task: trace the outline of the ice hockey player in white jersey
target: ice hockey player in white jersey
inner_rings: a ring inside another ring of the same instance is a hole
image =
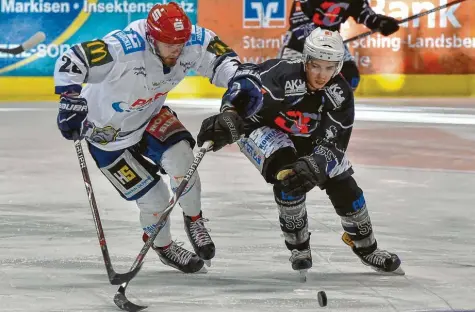
[[[364,263],[379,271],[404,274],[399,257],[394,253],[381,249],[376,240],[363,191],[352,176],[353,170],[346,153],[351,136],[354,118],[354,97],[351,87],[340,73],[343,62],[345,49],[342,38],[338,32],[317,28],[306,38],[302,58],[291,60],[272,59],[259,64],[240,64],[224,95],[220,113],[204,120],[197,138],[199,147],[207,140],[214,141],[213,150],[218,150],[227,144],[235,142],[268,183],[273,184],[274,198],[278,208],[279,220],[285,244],[291,253],[290,261],[293,269],[301,272],[304,279],[306,271],[312,266],[306,199],[306,194],[317,186],[325,191],[341,221],[344,232],[342,239]],[[257,90],[263,89],[261,98],[256,100],[239,94],[240,85],[251,79]],[[248,77],[241,77],[242,72]]]
[[[180,6],[172,2],[167,4],[157,4],[150,11],[147,18],[133,22],[123,30],[116,30],[108,34],[104,38],[81,43],[73,46],[58,59],[55,68],[55,93],[60,95],[60,104],[57,122],[62,135],[67,139],[75,139],[75,133],[86,139],[90,153],[101,171],[125,199],[136,202],[140,211],[140,221],[144,231],[143,240],[147,239],[160,215],[167,205],[170,197],[167,186],[158,174],[159,170],[169,175],[172,187],[177,187],[194,159],[192,149],[196,142],[171,109],[164,105],[167,94],[193,69],[200,75],[208,77],[213,84],[224,87],[235,73],[239,60],[236,54],[211,31],[192,24]],[[201,208],[201,185],[199,176],[196,172],[179,201],[183,211],[185,230],[196,253],[188,251],[172,240],[169,221],[161,231],[152,245],[162,262],[186,273],[201,271],[205,261],[215,257],[215,246],[205,226]]]

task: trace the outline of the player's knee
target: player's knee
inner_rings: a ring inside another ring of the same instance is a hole
[[[330,179],[326,184],[326,192],[330,199],[338,215],[342,216],[346,216],[354,214],[366,207],[363,192],[359,187],[356,182],[352,176],[349,176],[345,178],[338,180]]]
[[[175,188],[179,185],[189,169],[192,164],[194,160],[194,154],[189,142],[186,140],[182,140],[175,144],[165,151],[162,157],[160,165],[170,177],[170,179],[172,182],[172,187]],[[194,187],[201,188],[200,180],[198,171],[195,172],[189,181],[187,187],[183,193],[184,196],[190,189]]]
[[[151,215],[160,213],[165,210],[168,205],[169,198],[170,196],[167,185],[161,179],[146,193],[142,196],[136,200],[137,205],[140,210],[142,214],[146,215],[149,214]]]
[[[357,66],[355,62],[353,61],[347,61],[343,63],[343,67],[342,68],[341,73],[348,83],[349,83],[353,90],[356,90],[359,84],[360,80],[360,74]]]
[[[176,170],[187,171],[192,163],[194,159],[194,154],[189,142],[186,140],[182,140],[170,146],[162,155],[161,163],[162,167],[172,167]]]

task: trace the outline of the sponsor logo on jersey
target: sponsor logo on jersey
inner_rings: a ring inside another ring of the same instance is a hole
[[[109,63],[113,61],[113,59],[109,51],[108,46],[104,41],[100,40],[96,40],[92,41],[83,42],[81,45],[85,53],[86,58],[90,67],[98,66],[103,65]]]
[[[133,67],[134,73],[134,74],[138,76],[138,75],[142,75],[142,76],[146,77],[147,75],[145,67],[135,67],[134,69]]]
[[[243,28],[285,28],[287,19],[286,14],[286,0],[243,0]]]
[[[97,127],[92,124],[88,123],[84,125],[86,132],[89,128],[93,128],[92,132],[89,136],[90,140],[94,142],[99,144],[104,145],[108,144],[110,142],[114,142],[117,138],[119,134],[120,129],[116,129],[111,126],[102,127],[102,128]]]
[[[120,42],[124,52],[124,54],[128,54],[140,51],[144,51],[146,46],[145,41],[139,33],[131,29],[127,31],[119,31],[111,35]]]
[[[318,26],[332,26],[337,25],[341,23],[343,18],[343,12],[349,8],[350,4],[342,2],[338,3],[329,1],[324,1],[320,6],[320,8],[317,8],[312,20],[313,20],[314,24]]]
[[[180,65],[182,68],[184,73],[185,73],[189,70],[194,66],[195,62],[191,61],[180,61]]]
[[[210,41],[210,42],[207,48],[207,51],[214,54],[218,56],[226,55],[235,56],[236,54],[232,49],[223,42],[216,36]]]
[[[332,85],[324,87],[325,94],[326,94],[332,103],[335,108],[340,108],[342,103],[345,101],[344,93],[340,86],[336,83],[332,84]]]
[[[123,101],[119,101],[112,103],[112,107],[115,111],[120,113],[125,112],[141,111],[158,99],[162,96],[166,95],[169,92],[159,92],[154,95],[154,96],[147,99],[138,99],[135,101],[130,105],[127,103]]]
[[[245,139],[240,141],[244,153],[251,161],[255,162],[256,165],[259,166],[263,165],[263,160],[264,158],[260,151],[256,150],[256,146],[253,141],[252,144],[249,139]]]
[[[290,110],[292,111],[281,112],[274,120],[275,124],[284,130],[297,136],[309,136],[317,127],[321,118],[320,114],[316,114],[298,111],[299,110]]]
[[[301,79],[295,79],[291,80],[287,80],[285,83],[285,96],[291,96],[302,95],[306,93],[306,86],[305,82]]]
[[[128,165],[123,158],[114,166],[109,169],[110,171],[117,180],[118,181],[127,189],[136,184],[142,180],[135,171],[128,166]]]
[[[172,136],[180,132],[186,132],[187,130],[174,114],[169,108],[163,107],[158,114],[153,117],[146,127],[146,131],[161,141],[165,142]]]
[[[335,138],[337,137],[338,132],[337,128],[333,125],[330,126],[330,127],[325,130],[325,138],[327,141],[331,141]]]
[[[203,45],[205,37],[205,29],[199,26],[195,25],[193,25],[192,28],[192,32],[190,38],[186,43],[185,46],[196,45]]]

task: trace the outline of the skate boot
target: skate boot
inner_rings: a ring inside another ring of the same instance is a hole
[[[169,266],[175,268],[184,273],[194,273],[198,272],[205,273],[207,272],[203,260],[199,258],[196,254],[187,250],[182,247],[183,243],[178,243],[173,241],[167,246],[163,247],[159,247],[152,245],[152,249],[157,253],[162,263]],[[143,240],[145,243],[148,239],[148,236],[145,232],[143,235]]]
[[[290,252],[292,253],[290,258],[288,259],[291,263],[292,267],[293,270],[298,271],[299,271],[300,275],[300,280],[303,282],[307,281],[306,280],[306,276],[308,271],[312,266],[312,262],[311,251],[309,247],[308,249],[300,250],[294,249]]]
[[[399,275],[404,275],[405,273],[401,266],[401,261],[397,255],[384,250],[378,249],[376,240],[373,245],[368,247],[356,248],[350,236],[345,232],[342,237],[343,242],[352,248],[353,252],[359,257],[364,264],[370,266],[374,271],[389,273]]]
[[[202,212],[196,217],[190,217],[183,214],[184,218],[184,227],[190,241],[193,247],[196,254],[202,259],[208,267],[211,266],[211,260],[215,255],[215,246],[204,224],[209,219],[202,218]]]
[[[195,254],[185,249],[180,245],[173,241],[171,244],[163,248],[154,246],[153,248],[157,253],[162,263],[169,266],[173,267],[185,273],[195,273],[200,271],[203,273],[207,273],[206,268],[204,268],[204,261]]]

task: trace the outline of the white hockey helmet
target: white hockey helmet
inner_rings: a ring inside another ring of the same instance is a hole
[[[311,32],[310,34],[305,40],[303,52],[303,58],[304,64],[311,59],[315,59],[336,62],[338,62],[337,67],[332,77],[336,76],[342,69],[345,50],[343,39],[338,31],[325,30],[318,27]]]

